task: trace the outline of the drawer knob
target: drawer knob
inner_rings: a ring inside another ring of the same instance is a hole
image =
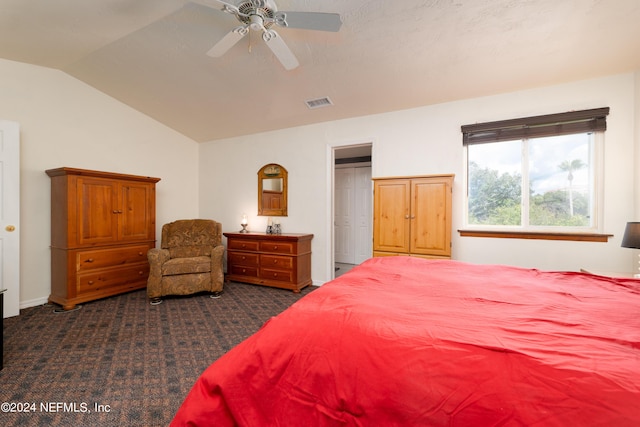
[[[145,254],[143,252],[139,252],[139,256],[141,256]]]
[[[274,260],[273,263],[273,264],[277,264],[278,262],[278,260]]]
[[[246,271],[246,269],[242,269],[242,272],[245,273]]]
[[[85,261],[89,263],[95,262],[94,261],[94,259],[92,258],[90,258]]]
[[[93,282],[95,281],[92,280],[88,281],[89,286],[90,285],[93,285],[95,283]]]
[[[242,260],[246,260],[246,257],[244,256],[242,256]]]
[[[139,275],[143,275],[145,273],[143,271],[139,271]]]
[[[277,277],[278,275],[278,273],[274,273],[273,276],[273,277]]]
[[[276,250],[278,249],[278,246],[276,245],[274,245],[273,249]]]

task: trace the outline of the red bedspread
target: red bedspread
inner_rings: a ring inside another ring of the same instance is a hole
[[[176,415],[172,425],[258,426],[640,426],[640,280],[613,280],[579,273],[547,272],[502,266],[473,265],[454,261],[432,261],[406,257],[373,258],[345,275],[313,291],[210,366],[197,381]]]

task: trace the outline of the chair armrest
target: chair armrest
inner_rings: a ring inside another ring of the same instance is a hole
[[[162,264],[163,264],[170,259],[170,252],[166,249],[161,249],[153,248],[148,251],[147,256],[149,262],[150,270],[147,285],[147,294],[149,298],[160,297],[161,295]]]
[[[224,282],[224,262],[223,258],[225,249],[224,245],[219,245],[212,248],[211,257],[211,270],[212,292],[220,292],[223,290]]]

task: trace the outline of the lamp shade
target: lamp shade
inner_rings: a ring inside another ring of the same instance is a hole
[[[622,241],[621,246],[628,248],[635,248],[640,249],[640,222],[628,222],[626,226],[624,235]]]

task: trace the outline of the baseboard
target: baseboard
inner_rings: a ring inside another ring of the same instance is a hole
[[[22,301],[20,303],[20,309],[23,309],[37,306],[45,304],[48,302],[48,297],[41,297],[43,298],[32,299],[34,300]]]

